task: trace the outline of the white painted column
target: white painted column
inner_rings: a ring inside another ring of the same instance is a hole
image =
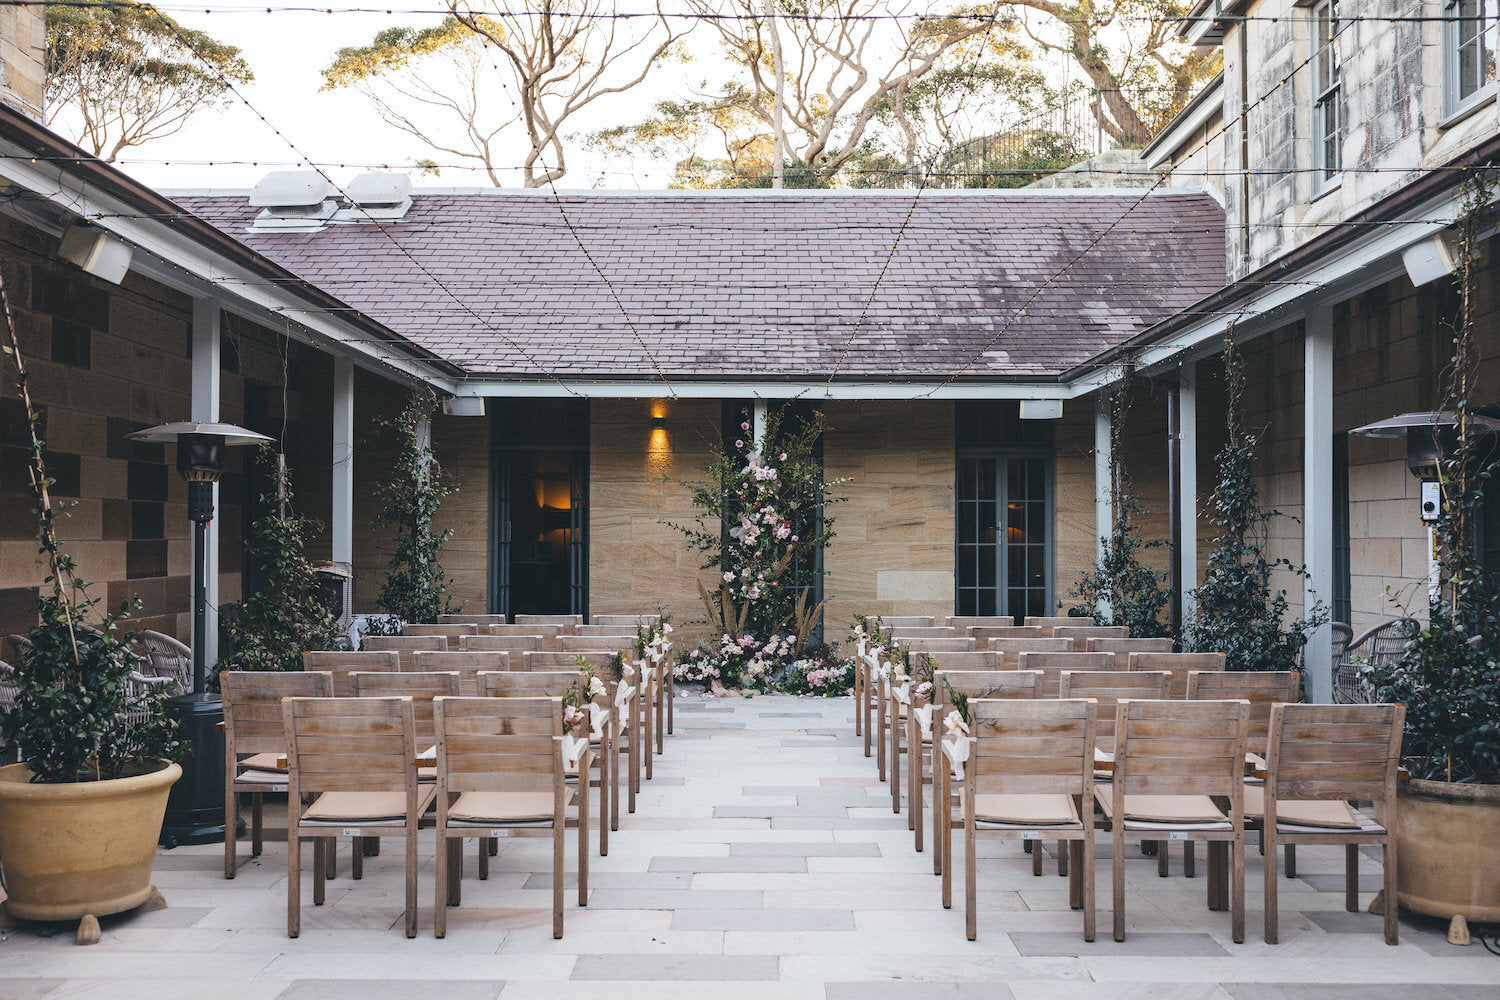
[[[1103,560],[1105,542],[1113,535],[1113,502],[1111,469],[1113,461],[1111,432],[1112,414],[1112,399],[1109,391],[1101,390],[1095,394],[1095,441],[1094,454],[1096,521],[1096,560]],[[1098,600],[1098,610],[1104,620],[1111,620],[1107,599]]]
[[[1198,550],[1197,513],[1198,509],[1196,392],[1197,386],[1196,361],[1189,360],[1181,363],[1178,373],[1179,474],[1178,479],[1178,508],[1181,521],[1178,554],[1179,579],[1182,590],[1182,613],[1184,621],[1189,620],[1195,610],[1195,591],[1197,582]]]
[[[194,299],[192,325],[191,419],[196,422],[219,422],[221,417],[221,305],[215,297]],[[215,515],[207,527],[205,548],[206,638],[203,661],[211,676],[218,659],[220,540],[220,486],[217,482],[212,486]],[[191,565],[197,565],[196,532],[189,530]]]
[[[331,555],[334,562],[352,563],[354,468],[353,440],[354,410],[354,369],[352,359],[339,357],[334,360],[333,385]]]
[[[752,446],[759,445],[765,433],[767,420],[767,401],[762,398],[757,398],[753,401],[752,416],[752,431],[753,437]]]
[[[1304,321],[1304,453],[1303,486],[1304,560],[1309,576],[1304,593],[1304,613],[1309,613],[1320,600],[1331,610],[1334,566],[1333,509],[1333,366],[1334,358],[1331,308],[1324,306],[1309,310]],[[1332,630],[1327,624],[1311,632],[1305,651],[1304,671],[1308,699],[1316,703],[1332,701]]]
[[[419,453],[424,453],[432,448],[432,413],[426,413],[417,420],[415,431],[417,448]]]

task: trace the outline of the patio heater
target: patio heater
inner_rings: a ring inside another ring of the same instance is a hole
[[[208,527],[214,515],[213,487],[222,473],[224,448],[270,442],[270,438],[235,425],[215,422],[174,422],[126,435],[129,440],[150,443],[171,443],[177,446],[177,468],[188,485],[188,515],[194,526],[194,553],[192,591],[192,691],[172,698],[169,703],[193,752],[183,767],[183,774],[170,793],[160,841],[165,844],[203,843],[224,837],[224,736],[217,728],[223,717],[221,697],[207,693],[207,555]]]
[[[1421,481],[1419,516],[1427,528],[1428,594],[1430,604],[1434,604],[1441,598],[1441,569],[1437,550],[1436,523],[1443,512],[1439,479],[1443,453],[1454,444],[1457,420],[1453,411],[1425,411],[1402,414],[1353,429],[1348,433],[1368,437],[1405,440],[1408,471]],[[1500,432],[1500,420],[1472,414],[1469,419],[1475,432],[1493,435]]]

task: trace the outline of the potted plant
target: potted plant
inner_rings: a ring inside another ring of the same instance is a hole
[[[1468,944],[1467,921],[1500,922],[1500,759],[1500,613],[1496,609],[1496,579],[1485,571],[1477,530],[1487,490],[1500,488],[1493,480],[1500,467],[1500,423],[1478,413],[1474,395],[1480,358],[1472,340],[1471,279],[1477,250],[1475,236],[1493,188],[1484,177],[1467,184],[1467,207],[1460,217],[1457,267],[1458,314],[1453,325],[1454,352],[1445,393],[1453,416],[1407,432],[1423,436],[1412,443],[1428,448],[1442,501],[1434,532],[1442,586],[1430,603],[1428,621],[1391,666],[1372,671],[1377,697],[1406,705],[1403,762],[1413,776],[1399,788],[1397,830],[1399,904],[1414,912],[1451,920],[1450,941]]]
[[[0,306],[5,310],[9,340],[3,352],[15,362],[18,386],[30,421],[31,475],[41,552],[48,562],[48,575],[38,596],[38,618],[14,667],[15,704],[3,721],[5,735],[22,747],[22,762],[0,768],[0,870],[6,887],[5,913],[9,918],[46,921],[80,920],[79,942],[97,940],[97,916],[139,907],[153,897],[150,879],[168,792],[182,771],[170,758],[179,751],[174,722],[164,714],[165,688],[144,684],[120,624],[129,607],[101,615],[73,561],[59,546],[54,517],[67,506],[50,498],[37,415],[26,387],[26,372],[4,288],[0,281]]]

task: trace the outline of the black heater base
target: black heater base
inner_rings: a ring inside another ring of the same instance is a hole
[[[225,828],[224,779],[225,737],[217,728],[223,717],[222,702],[218,695],[190,694],[169,699],[169,709],[180,722],[182,737],[191,749],[191,755],[182,762],[183,775],[170,791],[159,843],[167,847],[223,841]],[[243,822],[236,817],[238,832],[243,832]]]

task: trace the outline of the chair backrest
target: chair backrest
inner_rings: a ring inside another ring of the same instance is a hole
[[[997,639],[1007,640],[1016,639],[1046,639],[1045,630],[1037,626],[995,625],[976,625],[967,627],[968,635],[975,640],[976,648],[988,648],[991,641]]]
[[[1028,615],[1023,618],[1022,624],[1028,626],[1036,626],[1044,629],[1047,635],[1051,635],[1053,629],[1058,626],[1075,626],[1092,624],[1092,619],[1087,617],[1061,616],[1032,616]]]
[[[291,697],[282,701],[289,774],[289,802],[297,803],[299,795],[329,791],[408,791],[409,809],[414,809],[416,798],[416,743],[413,700],[405,697],[353,698],[313,698]]]
[[[486,672],[480,673],[480,695],[486,697],[552,697],[561,698],[570,692],[575,685],[582,685],[583,672],[577,670],[569,671],[529,671]]]
[[[287,748],[285,727],[281,703],[285,697],[333,697],[334,692],[331,675],[318,672],[243,671],[223,671],[220,675],[226,753],[237,755],[264,753],[285,753]]]
[[[438,618],[439,624],[473,624],[483,629],[495,624],[502,624],[506,622],[506,616],[497,614],[493,615],[487,614],[440,614]]]
[[[1107,752],[1113,752],[1115,740],[1115,706],[1121,699],[1161,700],[1169,697],[1171,675],[1164,671],[1063,671],[1060,678],[1059,698],[1092,698],[1099,706],[1096,728],[1097,747]]]
[[[415,623],[402,625],[402,636],[443,636],[451,640],[464,636],[476,635],[480,626],[472,623],[450,623],[428,624]]]
[[[1086,623],[1068,626],[1059,625],[1052,628],[1053,637],[1074,639],[1080,651],[1085,649],[1087,640],[1095,638],[1129,638],[1129,626],[1100,626]]]
[[[407,670],[417,669],[414,658],[414,653],[446,651],[451,647],[447,636],[366,636],[361,639],[361,649],[372,651],[395,651],[401,656],[402,669]]]
[[[636,640],[636,635],[618,635],[591,634],[587,635],[559,635],[556,640],[558,652],[600,652],[619,653],[627,657],[633,652]]]
[[[1383,704],[1341,705],[1317,704],[1277,704],[1271,708],[1266,789],[1268,799],[1332,799],[1355,801],[1390,802],[1395,796],[1405,710],[1403,705]],[[1389,811],[1380,813],[1389,824]]]
[[[911,653],[911,668],[920,673],[924,673],[936,670],[1002,670],[1003,662],[1001,656],[993,651],[977,650],[945,652],[926,650],[916,650]]]
[[[518,625],[554,625],[559,627],[562,634],[571,634],[574,627],[584,623],[584,616],[580,614],[515,614],[513,620]]]
[[[479,685],[478,675],[481,671],[512,670],[511,654],[504,651],[479,652],[473,651],[446,651],[442,652],[424,652],[416,654],[415,671],[420,672],[455,672],[459,674],[459,694],[464,697],[478,697]]]
[[[1017,627],[1015,616],[963,616],[956,615],[947,617],[945,624],[949,627],[969,631],[976,627]]]
[[[1125,657],[1127,670],[1166,670],[1172,674],[1173,680],[1169,698],[1187,698],[1189,673],[1194,670],[1221,671],[1225,670],[1226,656],[1222,653],[1187,652],[1183,653],[1161,652],[1129,652]]]
[[[1241,700],[1192,701],[1166,700],[1123,700],[1117,703],[1115,733],[1116,743],[1113,785],[1117,795],[1210,795],[1230,798],[1236,813],[1242,814],[1241,805],[1249,705]]]
[[[1250,704],[1248,738],[1250,751],[1259,754],[1266,752],[1271,706],[1276,703],[1294,703],[1300,701],[1300,672],[1296,671],[1188,671],[1187,700],[1240,699]]]
[[[921,639],[950,638],[962,638],[966,637],[965,629],[946,626],[899,626],[892,629],[895,639],[899,643],[905,644],[908,640]]]
[[[488,626],[488,634],[499,636],[536,636],[542,638],[542,648],[546,649],[555,648],[555,638],[565,630],[561,625],[533,624],[511,624],[499,623]]]
[[[938,670],[934,676],[933,703],[940,708],[934,713],[936,726],[938,713],[951,707],[948,692],[950,686],[955,694],[964,696],[971,701],[975,699],[1036,699],[1043,676],[1039,671],[996,671]]]
[[[545,670],[578,670],[581,663],[597,670],[608,667],[614,654],[607,652],[589,651],[568,653],[557,651],[522,652],[521,669],[526,671]]]
[[[460,675],[453,671],[434,671],[430,672],[377,673],[353,673],[351,679],[356,697],[408,697],[412,699],[415,730],[419,750],[424,750],[433,745],[435,738],[433,718],[433,698],[440,696],[458,696],[460,692]]]
[[[143,672],[153,676],[170,678],[173,683],[168,693],[177,694],[189,693],[193,686],[193,669],[191,649],[170,635],[147,629],[136,634],[135,643],[140,649],[145,661]]]
[[[1048,637],[993,638],[988,641],[988,648],[1001,654],[1002,662],[1006,669],[1018,669],[1020,654],[1027,652],[1050,653],[1066,653],[1075,651],[1075,644],[1073,640]]]
[[[949,652],[957,652],[970,651],[974,650],[974,640],[967,637],[947,637],[919,638],[902,637],[898,636],[896,643],[912,651]]]
[[[532,635],[476,635],[462,637],[459,641],[461,651],[485,652],[504,651],[517,652],[541,649],[544,641],[543,637]]]
[[[892,616],[881,616],[881,624],[884,629],[916,627],[932,627],[935,623],[935,616],[906,616],[894,615]]]
[[[362,650],[358,651],[309,651],[303,653],[303,670],[326,672],[332,676],[332,696],[344,697],[352,695],[352,687],[347,677],[353,672],[399,671],[403,666],[400,654],[392,650],[382,651]]]
[[[625,626],[632,630],[639,626],[653,626],[660,622],[661,614],[652,613],[650,614],[598,614],[592,616],[593,625],[597,627],[606,627]]]
[[[560,738],[562,734],[562,706],[560,698],[441,698],[435,701],[439,795],[474,791],[553,792],[561,788],[564,778]],[[555,799],[560,808],[563,799]]]
[[[1132,653],[1173,653],[1173,639],[1167,638],[1102,637],[1088,637],[1080,647],[1090,652],[1108,652],[1116,654],[1120,671],[1128,668],[1128,655]]]
[[[1097,706],[1087,699],[1050,700],[1024,699],[1013,700],[979,699],[969,701],[970,731],[974,740],[968,762],[966,794],[1062,794],[1093,796],[1094,750]],[[1084,807],[1092,809],[1090,797]]]
[[[1103,653],[1024,651],[1018,656],[1018,668],[1025,670],[1041,670],[1044,675],[1041,698],[1058,698],[1060,689],[1062,671],[1108,671],[1114,668],[1113,654]]]

